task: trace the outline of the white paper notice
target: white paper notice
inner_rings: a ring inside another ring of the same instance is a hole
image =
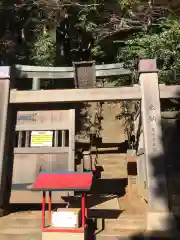
[[[31,134],[31,147],[52,147],[53,135],[53,131],[32,131]]]

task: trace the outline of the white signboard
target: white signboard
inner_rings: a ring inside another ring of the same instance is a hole
[[[53,137],[53,131],[32,131],[31,134],[31,147],[52,147]]]
[[[77,224],[77,215],[76,215],[72,212],[54,212],[52,215],[52,224],[54,227],[69,228],[75,228]]]

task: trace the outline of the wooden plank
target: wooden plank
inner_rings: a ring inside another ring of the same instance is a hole
[[[21,91],[11,90],[10,99],[10,103],[44,103],[61,102],[65,103],[66,102],[80,102],[85,101],[83,102],[96,101],[101,101],[118,100],[122,100],[139,99],[140,97],[140,88],[138,87],[122,87],[118,88],[105,88],[85,89],[87,90],[82,89],[78,89],[56,90],[51,90],[29,91]]]
[[[69,149],[68,147],[41,147],[43,148],[39,147],[25,147],[23,148],[14,148],[14,154],[54,154],[63,153],[67,153]]]
[[[34,77],[46,79],[57,79],[57,78],[62,80],[65,79],[74,79],[74,68],[72,67],[47,67],[35,66],[21,65],[17,65],[15,66],[16,72],[16,78],[34,78]],[[113,64],[95,65],[96,71],[96,77],[119,76],[117,75],[130,75],[131,71],[127,69],[123,68],[123,64],[121,63],[117,63]]]
[[[167,184],[165,171],[164,154],[162,140],[161,118],[160,103],[158,83],[158,74],[153,72],[154,73],[141,73],[140,78],[141,89],[142,97],[142,120],[144,128],[144,135],[146,162],[148,189],[148,207],[149,212],[168,212],[168,204]],[[155,172],[160,174],[160,176],[156,176]],[[159,195],[157,191],[162,191]],[[140,63],[140,69],[141,67],[141,61]],[[162,189],[158,189],[159,186]],[[150,222],[148,224],[152,225]]]
[[[64,130],[69,129],[69,122],[60,122],[60,124],[59,125],[55,124],[49,124],[51,123],[46,124],[42,125],[44,124],[33,124],[35,125],[31,124],[21,125],[17,126],[16,124],[16,131],[45,131],[50,129],[51,131],[56,130]]]
[[[69,114],[69,110],[55,110],[51,111],[19,111],[17,114],[17,118],[16,131],[32,131],[30,130],[38,131],[43,130],[41,131],[48,130],[62,130],[69,129],[69,127],[71,123],[70,115]]]

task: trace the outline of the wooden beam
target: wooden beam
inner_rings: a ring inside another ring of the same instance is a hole
[[[10,99],[10,103],[39,103],[68,102],[78,102],[101,101],[122,100],[139,99],[140,97],[140,88],[138,87],[122,87],[118,88],[105,88],[83,89],[77,89],[57,90],[53,90],[27,91],[23,91],[11,90]]]
[[[164,119],[179,119],[180,115],[180,112],[178,111],[171,111],[173,112],[169,111],[164,111],[166,112],[161,112],[161,117]]]
[[[160,93],[160,98],[163,99],[176,98],[180,98],[180,85],[171,85],[167,86],[163,84],[161,85],[160,83],[159,87]]]
[[[15,77],[18,78],[33,78],[52,79],[62,79],[60,80],[67,79],[74,79],[74,68],[72,67],[46,67],[36,66],[20,65],[16,65],[15,68]],[[97,65],[95,66],[96,72],[96,77],[105,77],[112,76],[129,75],[131,74],[131,70],[123,68],[123,64],[121,63],[117,63],[115,64],[111,64]]]
[[[14,148],[14,154],[55,154],[68,153],[69,147],[37,147],[39,148],[33,147],[26,147],[24,148]]]
[[[140,86],[137,85],[133,87],[104,88],[84,89],[78,89],[56,90],[43,90],[35,91],[31,90],[27,91],[23,91],[11,90],[10,99],[10,103],[38,103],[69,102],[78,102],[85,101],[83,102],[94,101],[99,101],[128,100],[132,100],[141,99]],[[160,98],[180,98],[180,85],[175,85],[171,86],[159,85],[160,93]]]

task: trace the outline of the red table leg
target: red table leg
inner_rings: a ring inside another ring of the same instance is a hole
[[[87,198],[86,194],[84,194],[85,202],[85,216],[86,220],[88,216],[87,209]]]
[[[81,202],[82,200],[81,205],[82,219],[82,227],[86,226],[85,225],[85,197],[83,193],[82,196],[82,198]]]
[[[46,193],[47,192],[43,191],[42,202],[42,229],[44,229],[45,225],[45,211],[46,197]]]
[[[86,194],[82,194],[82,201],[81,205],[82,217],[82,227],[85,227],[86,223],[87,216],[87,212],[86,199]]]
[[[48,224],[51,225],[51,214],[52,200],[52,193],[53,192],[49,191],[48,202]]]

